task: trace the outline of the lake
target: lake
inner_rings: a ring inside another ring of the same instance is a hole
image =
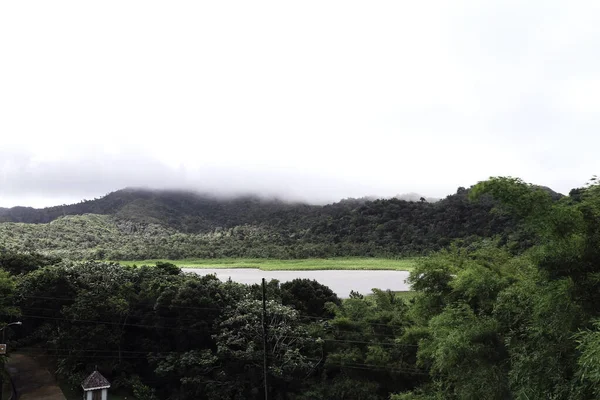
[[[406,271],[380,270],[322,270],[300,271],[265,271],[258,269],[243,268],[235,269],[220,269],[184,268],[185,272],[194,273],[202,275],[214,274],[222,281],[230,279],[236,282],[247,284],[261,283],[263,277],[267,280],[276,279],[281,282],[290,281],[294,279],[314,279],[332,289],[339,297],[347,298],[351,290],[357,291],[363,294],[370,294],[373,287],[384,290],[389,289],[393,291],[407,291],[411,288],[405,281],[410,273]]]

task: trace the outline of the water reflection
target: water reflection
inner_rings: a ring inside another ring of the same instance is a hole
[[[220,280],[224,281],[230,278],[236,282],[247,284],[260,283],[263,277],[267,280],[276,279],[282,282],[289,281],[297,278],[306,279],[313,279],[331,288],[339,297],[347,298],[351,290],[357,291],[363,294],[370,294],[372,287],[384,290],[389,289],[395,291],[406,291],[411,289],[405,281],[409,275],[408,271],[364,270],[332,270],[310,271],[264,271],[257,269],[207,269],[185,268],[184,271],[202,275],[209,274],[215,274]]]

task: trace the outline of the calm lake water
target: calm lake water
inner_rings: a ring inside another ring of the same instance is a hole
[[[370,294],[373,287],[384,290],[389,289],[395,291],[406,291],[411,289],[405,281],[409,277],[409,272],[405,271],[377,270],[331,270],[309,271],[264,271],[257,269],[207,269],[185,268],[184,271],[202,275],[215,274],[220,280],[224,281],[230,278],[236,282],[247,284],[260,283],[263,277],[267,280],[276,279],[283,282],[299,278],[304,279],[314,279],[332,289],[339,297],[347,298],[352,289],[363,294]]]

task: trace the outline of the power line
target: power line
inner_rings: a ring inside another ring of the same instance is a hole
[[[327,321],[334,320],[337,318],[335,317],[319,317],[301,314],[299,315],[303,318],[314,319],[321,321]],[[352,321],[352,322],[368,324],[368,325],[381,326],[389,328],[394,328],[393,324],[392,326],[387,324],[370,322],[364,321]]]
[[[389,368],[366,364],[340,364],[326,363],[326,364],[338,366],[344,368],[367,370],[386,372],[395,372],[405,374],[418,375],[429,376],[429,374],[423,371],[418,370],[395,368]]]
[[[184,306],[180,306],[168,304],[163,306],[166,308],[171,308],[190,309],[195,310],[216,311],[223,311],[225,308],[211,307],[200,307]],[[76,297],[67,298],[57,297],[43,296],[39,296],[21,295],[21,297],[26,298],[38,299],[47,300],[62,300],[75,301]],[[154,302],[148,301],[146,302],[138,301],[137,304],[142,304],[157,305],[155,301]]]
[[[28,314],[23,314],[20,316],[29,318],[40,319],[54,320],[72,322],[76,322],[122,326],[127,326],[159,330],[164,329],[207,334],[208,333],[220,333],[223,331],[208,328],[206,329],[195,329],[163,326],[125,323],[110,321],[90,320],[84,319],[41,316]],[[418,345],[411,344],[378,342],[342,339],[316,338],[309,336],[297,336],[287,335],[288,338],[295,338],[319,340],[343,343],[366,344],[383,346],[400,347],[409,347],[418,348]]]
[[[21,317],[37,319],[58,320],[63,321],[74,322],[91,323],[107,325],[127,326],[143,328],[153,329],[157,330],[166,329],[200,333],[211,333],[207,330],[198,330],[194,329],[173,327],[152,325],[136,324],[108,321],[88,320],[84,319],[72,318],[66,318],[54,317],[42,316],[27,314],[21,314]]]
[[[227,308],[209,307],[203,307],[181,306],[173,305],[170,304],[162,306],[167,309],[177,308],[182,309],[196,310],[209,311],[218,311],[222,312],[227,310]],[[294,309],[300,318],[304,318],[316,320],[319,322],[326,321],[332,321],[336,320],[336,317],[320,317],[303,314],[298,311]],[[37,296],[23,295],[20,297],[28,298],[48,300],[66,300],[75,301],[77,298],[67,298],[44,296]],[[351,322],[361,323],[374,326],[379,326],[391,329],[396,328],[392,325],[365,321],[353,321]],[[156,302],[152,302],[148,301],[145,304],[152,304],[156,305]],[[138,304],[144,304],[144,302],[138,302]]]
[[[45,351],[39,348],[32,348],[22,347],[17,350],[22,353],[33,354],[40,354],[54,356],[74,356],[77,358],[89,358],[94,359],[99,358],[120,360],[124,359],[129,360],[146,360],[149,358],[166,358],[172,355],[179,354],[184,354],[188,352],[181,351],[161,352],[156,354],[149,352],[140,352],[148,355],[136,355],[100,354],[87,355],[73,354],[73,352],[88,352],[92,353],[97,352],[101,353],[106,352],[118,353],[120,350],[72,349],[49,349]],[[338,361],[337,362],[326,359],[323,366],[334,366],[344,368],[358,369],[385,372],[393,372],[429,376],[427,372],[416,368],[400,367],[391,367],[374,364],[370,364],[354,362],[347,363]],[[243,361],[254,361],[258,362],[263,360],[262,356],[251,358],[243,359]],[[319,362],[321,359],[304,358],[305,361]],[[138,352],[128,352],[132,354]],[[275,359],[273,356],[269,358]]]
[[[204,322],[197,319],[187,319],[180,317],[173,317],[163,316],[159,314],[150,314],[151,317],[161,321],[166,319],[171,320],[175,320],[181,322],[200,323]],[[20,307],[21,310],[30,310],[51,311],[61,313],[63,311],[53,308],[36,307],[32,307],[26,306],[28,307]],[[129,315],[129,317],[135,317],[135,315]]]
[[[97,352],[108,353],[112,352],[117,353],[144,354],[148,355],[154,353],[151,351],[134,351],[122,350],[114,349],[116,350],[100,349],[81,349],[73,347],[71,348],[58,348],[48,347],[47,350],[54,351],[58,351],[67,353],[78,352]],[[161,354],[182,354],[190,352],[188,351],[169,351],[165,352],[155,352]],[[18,350],[44,350],[38,347],[18,347]]]
[[[179,317],[169,317],[158,315],[153,314],[152,317],[161,320],[167,319],[190,324],[202,323],[200,320],[200,322],[196,319],[186,319]],[[23,307],[22,310],[37,310],[50,311],[61,312],[63,311],[52,308],[36,307]],[[369,335],[383,337],[393,338],[397,338],[398,336],[393,334],[389,334],[376,332],[369,332]],[[131,326],[136,326],[141,327],[141,324],[123,324],[112,321],[107,323],[118,325]],[[356,334],[361,332],[351,331],[338,330],[337,333],[340,334]],[[218,333],[218,331],[207,329],[201,331],[211,333]],[[183,329],[185,328],[163,327],[160,329]],[[158,326],[148,325],[158,329]]]
[[[187,328],[167,327],[161,327],[153,325],[149,325],[126,323],[121,323],[113,321],[106,321],[94,320],[95,322],[115,325],[141,327],[151,327],[157,329],[170,329],[187,330]],[[178,317],[167,317],[153,314],[152,316],[158,320],[172,320],[184,323],[195,324],[199,323],[202,324],[203,322],[196,319],[186,319]],[[63,312],[61,310],[57,310],[53,308],[35,307],[23,307],[22,310],[30,310]],[[397,338],[397,335],[373,332],[369,332],[369,335],[393,338]],[[197,329],[198,331],[206,333],[219,333],[220,331],[208,328],[204,329]],[[337,334],[356,334],[361,332],[349,331],[338,331]],[[80,322],[89,322],[93,320],[77,320],[64,317],[65,320]],[[46,317],[49,319],[52,317]],[[59,320],[59,317],[55,318]],[[42,316],[36,317],[41,318]]]
[[[202,333],[220,333],[223,331],[211,329],[204,329],[206,330],[184,328],[172,327],[164,327],[152,325],[135,324],[110,321],[105,321],[71,318],[51,317],[27,314],[23,314],[20,316],[27,318],[41,319],[72,322],[77,322],[118,326],[128,326],[144,328],[156,330],[167,329],[187,332]],[[418,345],[397,343],[388,343],[368,341],[323,338],[319,337],[286,335],[287,338],[308,339],[342,343],[365,344],[371,345],[397,347],[418,347]]]

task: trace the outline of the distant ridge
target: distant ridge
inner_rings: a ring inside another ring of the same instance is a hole
[[[414,192],[387,199],[351,198],[327,205],[313,205],[249,196],[225,198],[187,191],[126,188],[99,198],[78,203],[38,209],[22,207],[0,209],[0,246],[21,251],[35,250],[47,254],[79,259],[86,258],[119,259],[213,257],[291,258],[357,256],[371,257],[378,256],[416,255],[444,248],[458,238],[470,244],[481,238],[495,238],[518,248],[531,246],[531,239],[521,236],[519,224],[503,213],[491,213],[497,202],[488,197],[474,203],[468,199],[469,189],[459,188],[456,193],[435,202]]]
[[[241,195],[233,197],[221,197],[213,194],[183,190],[168,190],[128,187],[92,200],[83,200],[78,203],[41,208],[25,207],[0,208],[0,222],[47,223],[64,216],[89,214],[112,215],[137,222],[158,223],[169,225],[180,225],[179,220],[201,216],[213,218],[216,225],[229,225],[226,220],[233,219],[232,224],[236,225],[258,219],[270,213],[299,208],[307,210],[317,210],[323,207],[300,202],[285,201],[275,198],[265,198],[255,195]],[[392,197],[397,199],[412,202],[419,202],[422,198],[431,203],[441,200],[439,198],[425,197],[417,193],[412,192]],[[361,204],[382,199],[376,196],[366,196],[361,198],[349,198],[340,200],[338,204]]]
[[[126,188],[108,194],[100,198],[92,200],[84,200],[78,203],[37,209],[29,207],[0,208],[0,222],[47,223],[64,216],[90,214],[111,215],[121,219],[142,223],[156,223],[188,231],[201,231],[216,226],[233,226],[255,222],[271,214],[295,208],[308,209],[318,207],[300,203],[285,202],[277,199],[263,199],[257,196],[248,195],[231,198],[221,198],[212,195],[182,190],[162,190]]]

